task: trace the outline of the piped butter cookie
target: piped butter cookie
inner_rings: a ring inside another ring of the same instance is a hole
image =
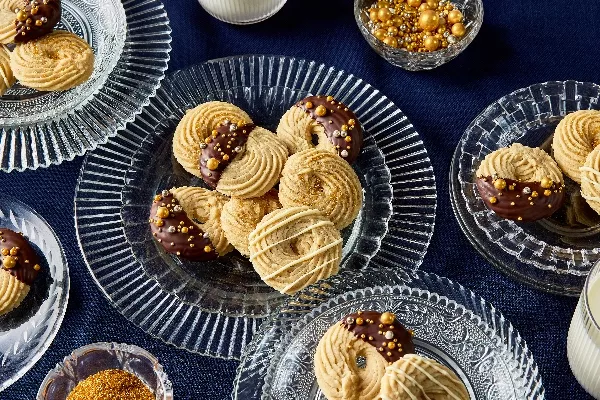
[[[25,6],[26,2],[25,0],[0,0],[0,43],[7,44],[13,43],[16,35],[16,23],[17,13]]]
[[[587,157],[584,165],[580,168],[581,180],[581,194],[591,208],[599,214],[600,214],[600,146],[597,146]]]
[[[476,183],[478,191],[487,207],[503,218],[518,221],[533,221],[548,217],[560,208],[564,201],[565,195],[563,176],[556,162],[544,151],[538,148],[532,148],[516,143],[508,147],[499,149],[487,155],[480,165],[476,173]]]
[[[360,153],[362,147],[363,137],[362,127],[355,114],[345,105],[337,101],[331,96],[310,96],[297,103],[282,116],[276,133],[285,143],[291,155],[307,149],[315,148],[335,153],[339,155],[350,163],[354,162]]]
[[[0,315],[3,315],[18,307],[29,292],[31,286],[37,277],[41,268],[39,258],[31,246],[21,234],[5,228],[0,228],[0,254],[2,258],[2,267],[0,270]]]
[[[0,96],[4,95],[6,92],[16,81],[10,66],[10,53],[4,45],[0,44]]]

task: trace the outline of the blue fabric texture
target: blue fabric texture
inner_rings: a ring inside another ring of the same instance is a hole
[[[461,232],[450,206],[448,187],[449,163],[460,136],[471,121],[491,102],[516,89],[535,83],[554,80],[600,81],[600,47],[594,44],[600,33],[600,2],[587,0],[559,1],[524,0],[512,2],[485,0],[485,20],[480,33],[468,49],[455,60],[433,71],[414,73],[393,67],[371,50],[355,25],[351,0],[290,0],[278,14],[266,22],[251,26],[229,26],[210,17],[195,0],[165,0],[173,31],[170,72],[214,58],[243,54],[281,54],[315,60],[353,73],[380,90],[403,110],[422,136],[433,163],[438,186],[438,207],[435,234],[422,268],[450,278],[471,289],[495,305],[515,326],[527,342],[539,365],[549,399],[589,399],[570,372],[566,356],[566,336],[576,300],[543,293],[515,282],[493,268],[474,250]],[[109,304],[93,281],[80,254],[73,222],[73,203],[74,189],[82,161],[79,159],[46,169],[0,175],[0,189],[20,199],[40,212],[58,233],[70,265],[72,285],[66,318],[54,342],[40,361],[20,380],[0,395],[0,399],[33,399],[45,373],[76,348],[96,341],[112,341],[136,344],[147,349],[160,359],[174,384],[176,399],[229,399],[237,362],[203,357],[173,347],[150,337],[123,317]]]

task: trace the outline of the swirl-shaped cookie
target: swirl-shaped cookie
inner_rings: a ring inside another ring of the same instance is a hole
[[[35,89],[45,91],[59,91],[71,89],[87,81],[94,71],[94,52],[87,42],[73,33],[62,31],[56,31],[36,40],[17,45],[11,55],[11,67],[15,76],[22,85]]]
[[[25,7],[26,3],[24,0],[0,0],[0,44],[9,44],[14,42],[16,31],[16,11]]]
[[[6,314],[19,306],[29,292],[31,286],[37,277],[41,268],[38,256],[22,234],[17,233],[9,229],[0,228],[0,254],[2,257],[2,267],[0,270],[0,315]]]
[[[339,230],[351,224],[361,210],[363,197],[362,188],[358,177],[350,165],[342,159],[334,154],[326,151],[315,149],[308,149],[295,154],[290,157],[284,167],[279,187],[279,200],[284,207],[307,206],[321,210],[335,225]]]
[[[291,155],[307,149],[314,148],[336,153],[350,163],[355,161],[361,150],[363,139],[363,130],[355,114],[343,104],[337,101],[331,96],[310,96],[297,103],[283,115],[277,129],[277,134],[285,143]]]
[[[179,187],[171,189],[171,191],[186,212],[187,211],[189,216],[197,221],[196,223],[208,236],[219,256],[223,256],[233,250],[233,246],[229,243],[221,226],[221,215],[223,207],[229,199],[217,192],[198,187]]]
[[[0,44],[0,96],[4,95],[6,92],[16,81],[10,66],[10,53],[5,46]]]
[[[256,271],[264,282],[284,294],[292,294],[313,283],[337,273],[342,255],[342,239],[339,231],[334,227],[333,223],[317,210],[306,207],[292,207],[276,210],[266,215],[257,226],[249,235],[249,245],[250,259]]]
[[[578,183],[581,183],[581,177],[579,168],[583,166],[589,153],[600,144],[600,111],[592,110],[581,110],[565,116],[556,127],[552,145],[554,158],[559,166],[566,175]]]
[[[201,145],[205,140],[211,136],[213,130],[222,124],[223,121],[231,121],[239,125],[248,124],[253,123],[250,117],[245,111],[234,105],[226,102],[214,101],[210,101],[188,110],[177,126],[173,140],[173,154],[180,165],[188,172],[202,179],[199,162],[202,150]]]
[[[470,396],[464,384],[452,370],[434,360],[414,354],[407,354],[393,364],[387,367],[381,383],[381,390],[380,394],[381,400],[406,400],[425,399],[448,400],[469,400]]]
[[[271,190],[261,197],[256,198],[244,199],[236,197],[231,198],[224,206],[221,215],[221,226],[228,240],[242,255],[249,256],[249,244],[248,237],[265,215],[282,207],[278,199],[278,194],[275,190]]]
[[[342,321],[332,326],[319,341],[314,358],[314,367],[318,385],[328,400],[369,400],[378,399],[381,387],[381,383],[387,366],[408,353],[414,352],[414,346],[411,333],[404,328],[396,319],[394,314],[388,312],[382,313],[371,311],[359,311],[359,312],[345,316]]]
[[[595,210],[600,215],[600,146],[597,146],[587,157],[584,166],[580,167],[581,179],[581,194],[591,208]]]
[[[532,148],[516,143],[509,147],[499,149],[487,155],[478,168],[476,183],[478,190],[487,207],[503,218],[520,221],[533,221],[550,216],[563,204],[565,196],[563,176],[556,162],[544,151],[538,148]]]

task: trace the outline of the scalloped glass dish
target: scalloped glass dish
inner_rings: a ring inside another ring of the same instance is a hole
[[[414,343],[417,353],[432,358],[454,370],[466,386],[473,400],[491,400],[544,399],[544,390],[537,365],[526,344],[509,322],[490,304],[467,289],[445,278],[419,271],[407,273],[383,271],[351,271],[306,289],[285,303],[269,322],[264,324],[245,352],[234,383],[233,399],[287,399],[325,399],[317,384],[313,366],[314,353],[322,335],[345,315],[358,310],[391,310],[405,326],[415,331]]]
[[[548,292],[578,297],[590,269],[600,258],[600,218],[587,204],[580,194],[579,185],[565,176],[567,199],[564,206],[549,218],[530,223],[518,223],[500,218],[486,208],[475,186],[475,171],[486,155],[499,148],[518,142],[531,147],[539,147],[550,153],[553,133],[558,122],[568,113],[583,109],[600,109],[600,86],[592,83],[567,81],[542,83],[518,90],[493,103],[474,120],[464,133],[453,157],[450,174],[450,188],[452,205],[462,230],[473,245],[490,263],[516,279]]]
[[[28,206],[12,198],[1,195],[0,200],[0,227],[11,229],[24,234],[42,260],[41,264],[42,268],[37,279],[33,284],[28,295],[17,309],[0,317],[0,386],[1,392],[25,374],[43,355],[54,339],[62,323],[68,302],[70,281],[68,266],[59,239],[45,220]]]
[[[41,92],[16,84],[5,95],[0,97],[0,170],[7,172],[14,170],[36,169],[69,160],[106,141],[113,136],[138,114],[155,92],[166,71],[170,48],[170,27],[162,3],[158,0],[152,0],[142,3],[131,0],[62,0],[62,18],[57,28],[73,32],[90,43],[96,55],[93,74],[87,82],[73,89],[59,92]]]
[[[81,381],[98,372],[108,369],[121,369],[137,376],[155,395],[157,400],[173,400],[173,391],[172,384],[159,361],[151,354],[138,346],[132,345],[112,343],[96,343],[79,348],[72,353],[47,374],[38,391],[37,400],[65,400],[74,387]]]
[[[216,357],[237,358],[260,324],[286,298],[263,283],[247,261],[237,253],[206,264],[183,263],[168,256],[153,242],[147,222],[150,203],[157,190],[176,185],[201,185],[198,180],[185,172],[171,158],[172,134],[184,111],[204,101],[219,99],[234,103],[246,110],[258,124],[274,130],[282,114],[299,99],[311,93],[329,93],[355,110],[366,131],[365,147],[356,165],[364,190],[364,206],[356,222],[343,233],[345,239],[343,269],[359,269],[367,266],[415,269],[420,265],[432,233],[435,214],[436,194],[433,171],[425,149],[417,133],[399,109],[372,87],[352,75],[308,61],[276,56],[244,56],[212,61],[169,75],[146,111],[119,137],[88,155],[83,167],[75,197],[76,221],[81,248],[92,274],[107,296],[123,314],[147,332],[179,347]]]

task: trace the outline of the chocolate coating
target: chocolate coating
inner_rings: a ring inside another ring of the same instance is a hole
[[[225,121],[212,132],[212,136],[206,139],[204,144],[201,144],[202,150],[200,158],[200,169],[203,179],[213,190],[217,185],[222,173],[225,169],[241,151],[247,141],[248,136],[256,126],[252,124],[238,125],[229,121]],[[210,168],[211,159],[218,161],[217,168]]]
[[[0,253],[2,257],[2,268],[22,282],[28,285],[32,285],[39,273],[40,265],[40,259],[24,236],[20,233],[4,228],[0,228]],[[13,258],[16,262],[14,268],[8,268],[5,263],[7,257]]]
[[[542,187],[540,182],[520,182],[509,179],[504,179],[506,186],[504,189],[500,190],[495,187],[493,177],[481,177],[476,179],[476,184],[479,192],[483,200],[487,207],[503,218],[523,222],[529,222],[548,217],[558,210],[564,202],[565,198],[565,188],[558,183],[553,183],[551,187],[546,189]],[[544,195],[547,189],[551,192],[549,196]]]
[[[358,338],[371,345],[377,348],[379,352],[390,364],[402,358],[406,354],[411,354],[415,352],[414,345],[412,339],[412,333],[406,329],[395,318],[392,324],[383,324],[380,320],[382,313],[373,311],[360,311],[356,313],[350,314],[343,318],[341,322],[344,327],[351,332]],[[388,331],[392,332],[393,336],[389,339],[385,336]],[[389,343],[393,343],[393,348],[389,348]],[[360,317],[362,320],[362,324],[358,324]]]
[[[60,0],[32,0],[30,1],[24,1],[25,7],[16,14],[16,31],[15,42],[20,43],[25,43],[45,35],[51,33],[61,18],[61,7]]]
[[[362,148],[363,138],[363,129],[355,114],[344,104],[335,100],[330,96],[310,96],[297,103],[296,106],[302,108],[310,117],[323,126],[326,134],[329,140],[337,149],[337,153],[350,163],[353,163],[358,157]],[[325,107],[326,111],[325,115],[320,116],[316,114],[319,106]],[[344,124],[348,128],[346,131],[342,130]],[[312,107],[307,108],[307,103],[312,103]],[[350,136],[350,142],[345,138]],[[352,120],[354,124],[350,124]]]
[[[167,252],[192,261],[204,261],[216,259],[218,256],[208,236],[189,218],[179,203],[169,191],[164,191],[155,197],[150,212],[150,217],[149,221],[152,233],[155,238]],[[158,216],[159,208],[168,210],[168,215],[162,218]]]

